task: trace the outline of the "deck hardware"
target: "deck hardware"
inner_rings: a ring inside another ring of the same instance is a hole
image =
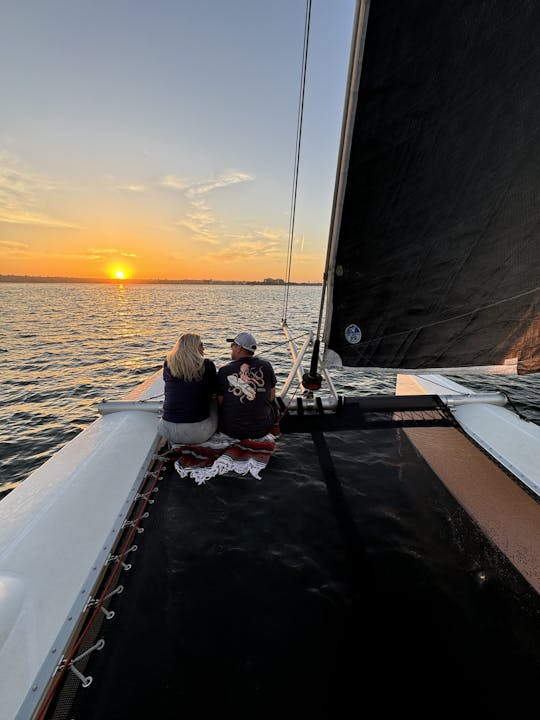
[[[488,404],[502,406],[507,405],[508,399],[502,392],[486,392],[484,393],[477,393],[464,395],[460,394],[448,395],[439,395],[442,402],[452,409],[466,404]]]
[[[135,552],[138,550],[138,546],[135,544],[128,548],[123,555],[124,556],[118,555],[114,555],[110,554],[104,564],[108,565],[113,561],[117,563],[121,562],[125,570],[130,569],[132,565],[128,565],[121,560],[121,558],[127,556],[127,554],[131,552]]]
[[[63,669],[66,663],[66,657],[63,653],[59,659],[55,668],[52,674],[53,678],[61,669]]]
[[[155,479],[159,478],[161,471],[161,469],[160,469],[153,472],[149,471],[145,473],[144,478],[145,479],[149,478],[153,478]]]
[[[135,527],[138,521],[146,518],[149,517],[149,512],[144,512],[146,513],[142,514],[138,520],[125,520],[120,529],[124,529],[128,527]],[[142,528],[137,528],[137,531],[140,533],[144,531],[144,529]]]
[[[69,669],[81,680],[82,686],[86,688],[91,684],[93,680],[93,676],[86,676],[78,670],[78,669],[74,664],[91,653],[95,650],[100,650],[104,647],[105,643],[104,639],[100,639],[96,644],[92,646],[75,658],[69,663]]]
[[[143,400],[139,401],[109,401],[105,399],[96,405],[97,410],[101,415],[112,414],[110,413],[129,411],[143,411],[158,414],[162,408],[162,401],[147,401]]]
[[[124,570],[124,571],[128,571],[131,569],[132,565],[121,560],[120,556],[114,556],[114,557],[110,559],[114,559],[117,563],[120,563]]]
[[[84,613],[88,608],[97,606],[101,603],[99,602],[103,603],[111,597],[116,594],[121,594],[124,589],[124,585],[118,585],[116,588],[101,599],[99,598],[89,597],[83,611]],[[102,610],[108,619],[112,619],[114,612],[110,613],[102,606],[100,609]]]
[[[146,493],[139,493],[135,496],[135,500],[142,499],[146,500],[148,504],[152,504],[156,501],[154,499],[150,499],[150,495],[153,493],[158,493],[159,489],[160,488],[156,487]]]

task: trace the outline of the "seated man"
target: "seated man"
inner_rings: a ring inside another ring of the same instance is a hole
[[[227,339],[231,344],[231,362],[218,370],[218,388],[217,395],[220,419],[219,429],[231,437],[241,439],[262,437],[271,431],[275,424],[274,406],[276,378],[271,363],[254,355],[256,348],[256,340],[250,333],[241,332],[233,339]]]

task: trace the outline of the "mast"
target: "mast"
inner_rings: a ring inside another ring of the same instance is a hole
[[[358,96],[369,11],[370,0],[357,0],[353,25],[353,33],[344,110],[344,120],[342,126],[338,156],[337,166],[326,259],[324,273],[319,321],[317,333],[317,339],[321,334],[321,321],[326,299],[326,308],[323,341],[327,348],[331,323],[333,306],[332,301],[336,258],[345,193]]]

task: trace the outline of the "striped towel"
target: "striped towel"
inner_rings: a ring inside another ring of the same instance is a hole
[[[173,445],[173,450],[177,458],[175,462],[175,468],[181,478],[190,477],[199,485],[216,476],[232,472],[241,475],[251,474],[255,479],[261,479],[260,473],[264,470],[276,446],[276,435],[270,433],[261,438],[240,440],[232,438],[222,433],[216,433],[206,442],[199,445]]]

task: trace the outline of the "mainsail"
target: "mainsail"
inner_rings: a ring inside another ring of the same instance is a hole
[[[344,365],[397,368],[444,368],[507,365],[521,374],[540,370],[540,42],[540,4],[532,0],[490,0],[442,2],[427,0],[374,1],[357,3],[356,40],[353,45],[327,264],[326,365],[336,352]]]

